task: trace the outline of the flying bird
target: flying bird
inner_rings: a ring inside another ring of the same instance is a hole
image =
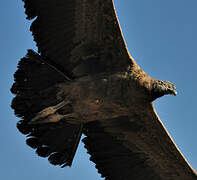
[[[22,119],[16,124],[20,132],[26,135],[26,143],[35,150],[40,157],[47,157],[50,163],[63,167],[72,165],[73,159],[82,135],[84,134],[83,142],[90,156],[90,160],[94,162],[99,173],[107,180],[176,180],[197,180],[197,175],[181,153],[175,144],[160,120],[153,106],[154,100],[165,95],[177,95],[175,85],[168,81],[164,81],[152,78],[139,67],[128,51],[121,31],[112,0],[23,0],[27,19],[33,21],[30,29],[38,48],[38,52],[28,50],[26,56],[19,61],[18,68],[14,76],[15,81],[10,91],[16,95],[11,105],[17,116]]]

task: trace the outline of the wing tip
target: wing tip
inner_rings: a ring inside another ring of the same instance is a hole
[[[24,4],[25,11],[26,17],[26,19],[31,20],[37,16],[36,9],[34,6],[34,3],[33,3],[35,0],[34,1],[30,0],[22,0]]]

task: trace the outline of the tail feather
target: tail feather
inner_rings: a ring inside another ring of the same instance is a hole
[[[45,60],[38,54],[30,50],[29,50],[26,56],[22,58],[18,65],[18,69],[14,76],[15,82],[10,91],[17,95],[13,100],[11,105],[14,110],[16,115],[23,119],[17,123],[17,127],[21,133],[25,134],[27,137],[26,144],[35,149],[37,154],[42,157],[48,157],[49,162],[55,165],[67,166],[71,166],[82,133],[83,125],[78,123],[73,124],[69,123],[76,117],[72,116],[73,112],[72,103],[68,101],[66,96],[58,96],[58,94],[61,90],[59,84],[65,83],[69,83],[67,79],[61,73],[57,68],[45,63]]]

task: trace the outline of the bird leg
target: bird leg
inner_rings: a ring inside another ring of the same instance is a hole
[[[56,113],[59,109],[70,103],[70,101],[63,101],[58,104],[57,105],[48,107],[39,112],[29,123],[30,124],[36,124],[52,122],[56,122],[60,121],[63,117],[70,116],[69,114],[67,115],[61,115]]]

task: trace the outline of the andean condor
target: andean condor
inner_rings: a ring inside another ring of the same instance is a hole
[[[176,90],[174,85],[168,81],[163,81],[151,78],[138,66],[127,50],[116,15],[112,0],[23,0],[27,19],[32,20],[31,30],[39,52],[29,50],[26,56],[20,60],[17,71],[14,76],[15,82],[10,90],[16,95],[12,102],[12,107],[22,120],[17,123],[18,130],[27,136],[27,144],[33,148],[39,156],[48,157],[49,162],[55,165],[71,166],[78,145],[82,134],[86,136],[83,141],[91,157],[90,160],[94,162],[98,171],[107,180],[197,180],[197,174],[187,162],[176,146],[157,115],[153,106],[153,100],[167,94],[176,95]]]

